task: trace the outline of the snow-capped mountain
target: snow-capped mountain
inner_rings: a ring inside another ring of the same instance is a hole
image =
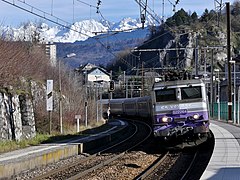
[[[38,24],[34,23],[28,23],[17,28],[5,27],[0,27],[0,34],[4,39],[16,41],[17,40],[32,41],[34,38],[42,42],[67,42],[84,41],[93,36],[99,35],[99,32],[116,31],[132,31],[142,27],[140,20],[133,19],[129,18],[124,18],[123,20],[117,23],[111,23],[107,21],[97,21],[92,19],[90,20],[84,20],[73,24],[68,28],[64,28],[59,26],[55,26],[51,27],[45,23]],[[146,21],[146,26],[148,25]],[[142,36],[143,34],[139,35]],[[147,33],[147,31],[144,32]]]

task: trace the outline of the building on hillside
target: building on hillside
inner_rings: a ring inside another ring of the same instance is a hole
[[[56,45],[52,43],[46,43],[45,46],[45,51],[47,56],[50,60],[52,66],[56,66],[57,62],[57,56],[56,49]]]
[[[88,70],[87,76],[87,80],[90,82],[109,82],[111,80],[110,75],[110,74],[106,72],[103,68],[98,67],[94,67],[96,68],[92,68],[89,72]]]
[[[111,80],[111,76],[106,70],[102,68],[97,66],[90,63],[87,63],[87,64],[76,69],[78,72],[84,75],[84,80],[85,84],[86,82],[90,83],[99,82],[105,83],[110,81]]]

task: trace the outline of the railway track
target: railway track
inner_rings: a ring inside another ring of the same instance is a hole
[[[118,159],[122,158],[130,151],[138,146],[149,138],[152,132],[151,131],[151,127],[144,123],[137,123],[129,122],[130,125],[131,123],[131,128],[128,130],[132,133],[128,137],[115,144],[108,147],[106,147],[100,151],[96,152],[93,154],[89,155],[85,155],[85,157],[64,166],[47,172],[41,175],[36,176],[31,178],[34,179],[80,179],[85,176],[93,176],[88,173],[94,172],[98,169],[105,167]]]
[[[214,147],[214,139],[211,137],[209,140],[202,144],[198,146],[184,149],[176,152],[169,152],[163,160],[159,163],[157,161],[156,165],[142,176],[138,177],[138,179],[146,179],[144,180],[156,179],[167,180],[172,179],[187,180],[189,179],[194,180],[199,180],[206,167],[211,157],[212,152]]]
[[[122,180],[133,179],[137,180],[142,179],[146,180],[151,179],[196,179],[192,174],[200,176],[198,171],[204,170],[208,161],[203,163],[203,159],[207,159],[203,150],[209,149],[209,143],[206,145],[198,146],[201,148],[192,148],[188,151],[181,150],[168,152],[160,150],[159,143],[150,138],[151,128],[143,124],[133,123],[129,122],[130,126],[129,131],[131,135],[128,134],[128,138],[122,138],[121,141],[103,149],[95,151],[93,154],[81,154],[82,157],[75,161],[66,164],[59,168],[51,170],[41,175],[33,176],[30,178],[35,179],[69,179],[67,180],[80,179],[88,180],[97,179],[117,179]],[[203,164],[199,166],[199,160]],[[144,133],[138,133],[140,132],[146,132]]]
[[[161,164],[166,159],[169,154],[169,152],[165,152],[167,153],[162,154],[155,162],[144,171],[139,175],[133,179],[136,180],[140,180],[144,179],[149,176],[149,175],[154,173],[154,172]]]

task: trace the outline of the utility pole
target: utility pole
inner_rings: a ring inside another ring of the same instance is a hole
[[[110,99],[114,98],[113,97],[113,93],[114,92],[110,91]],[[110,72],[110,79],[112,82],[112,69]]]
[[[164,11],[165,9],[165,4],[164,0],[162,0],[162,23],[163,25],[164,21],[165,16],[164,18],[165,14],[164,16],[165,13]]]
[[[85,70],[85,97],[86,95],[84,104],[85,108],[85,127],[89,126],[88,125],[88,88],[87,90],[88,86],[88,77],[87,70]]]
[[[195,47],[195,76],[198,77],[198,34],[196,34],[196,38]]]
[[[210,82],[211,80],[210,85],[211,85],[210,88],[210,93],[211,91],[210,95],[211,97],[210,96],[211,100],[211,115],[213,118],[214,111],[213,113],[214,109],[214,101],[213,88],[213,84],[214,86],[213,81],[213,50],[212,48],[211,62],[211,78]]]
[[[61,65],[60,60],[58,60],[58,64],[59,76],[59,117],[60,129],[60,133],[63,134],[63,120],[62,105],[62,93],[61,78]]]
[[[216,13],[217,11],[217,24],[219,27],[220,18],[222,14],[222,9],[223,5],[222,0],[214,0],[215,8]]]
[[[135,1],[140,5],[140,17],[142,25],[142,29],[144,29],[144,25],[146,18],[146,14],[147,4],[147,0],[137,0],[139,1]]]
[[[142,61],[142,98],[144,95],[144,65]]]
[[[231,78],[232,80],[231,73],[231,62],[230,64],[231,58],[231,52],[230,35],[230,30],[231,32],[230,28],[231,24],[230,26],[230,3],[228,2],[226,2],[227,19],[227,55],[228,71],[228,121],[232,122],[232,82]]]
[[[178,46],[178,42],[180,38],[179,34],[178,36],[177,34],[175,39],[176,39],[175,45],[176,51],[177,64],[176,62],[177,66],[176,66],[179,70],[180,68],[179,59]]]

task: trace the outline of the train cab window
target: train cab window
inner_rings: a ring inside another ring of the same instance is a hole
[[[197,86],[193,87],[187,87],[181,88],[181,92],[182,100],[187,99],[189,99],[202,98],[201,87],[202,86]]]
[[[156,98],[156,102],[172,101],[176,101],[177,100],[176,97],[176,90],[174,89],[159,89],[161,90],[156,90],[155,92]]]

